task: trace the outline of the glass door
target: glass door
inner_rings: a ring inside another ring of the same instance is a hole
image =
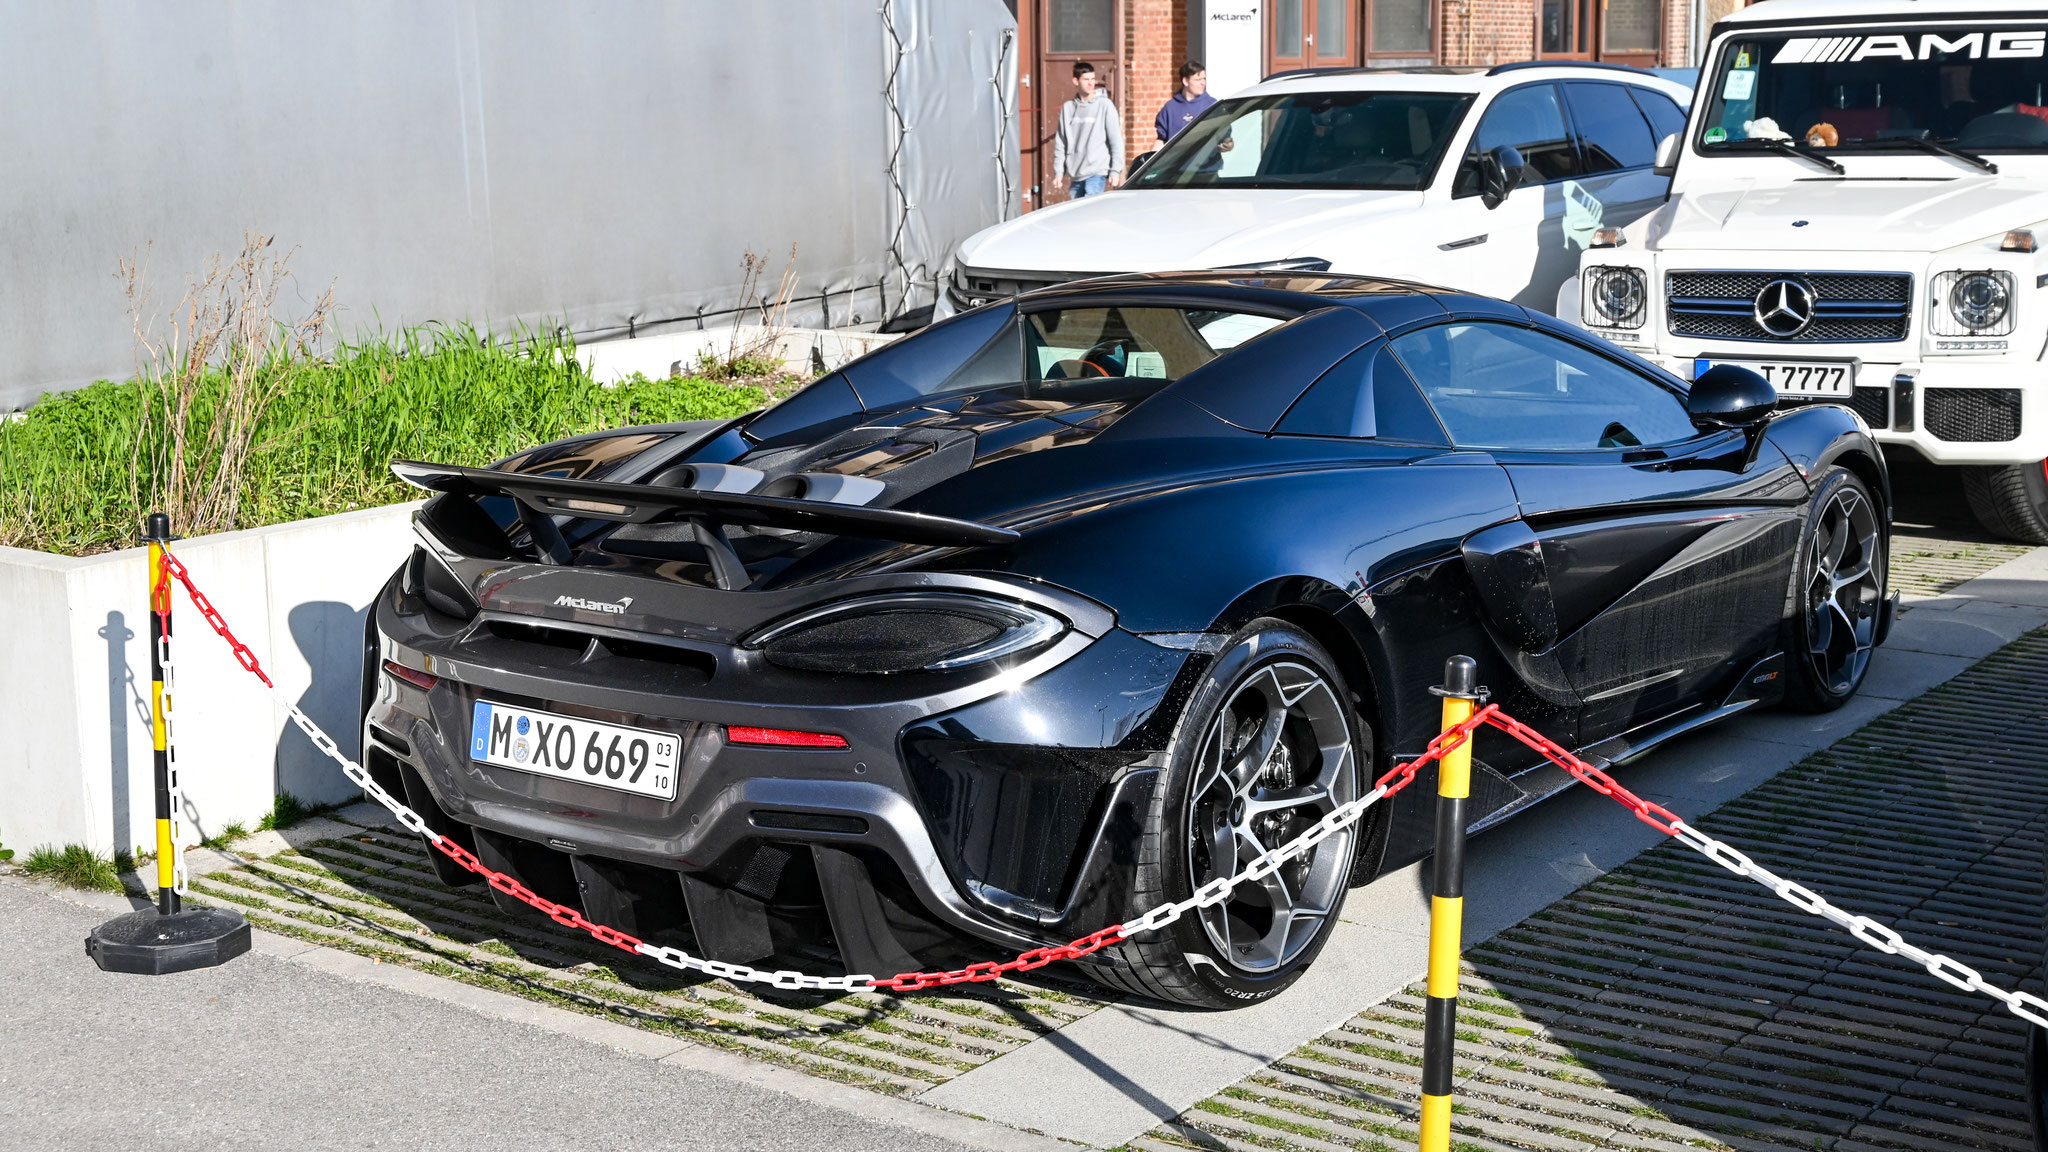
[[[1593,58],[1594,28],[1597,17],[1596,0],[1538,0],[1536,11],[1537,50],[1540,57],[1589,60]]]
[[[1352,10],[1358,0],[1269,0],[1267,74],[1297,69],[1354,66],[1358,63],[1357,39]]]

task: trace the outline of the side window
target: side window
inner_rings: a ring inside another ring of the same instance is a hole
[[[1445,446],[1450,442],[1412,380],[1384,342],[1374,342],[1348,356],[1328,371],[1291,407],[1275,429],[1276,433],[1351,438],[1368,438]]]
[[[1504,144],[1520,151],[1528,168],[1525,184],[1539,184],[1580,175],[1580,163],[1577,149],[1568,131],[1557,88],[1552,84],[1537,84],[1511,90],[1497,97],[1484,111],[1457,178],[1454,196],[1476,195],[1481,189],[1478,156]]]
[[[1674,443],[1697,436],[1679,395],[1661,384],[1591,350],[1538,331],[1492,323],[1454,323],[1424,329],[1395,338],[1392,344],[1458,447],[1534,450],[1588,450]]]
[[[1650,166],[1654,161],[1656,143],[1647,122],[1622,85],[1580,81],[1565,84],[1574,126],[1580,138],[1585,175]]]
[[[1660,142],[1665,136],[1683,133],[1687,112],[1661,93],[1639,87],[1630,86],[1628,90],[1651,124],[1654,138]]]

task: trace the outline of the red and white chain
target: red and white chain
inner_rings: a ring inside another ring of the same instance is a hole
[[[1866,916],[1848,914],[1802,884],[1779,877],[1732,846],[1697,829],[1663,807],[1635,795],[1608,775],[1530,728],[1501,714],[1488,721],[1537,751],[1599,793],[1610,796],[1643,820],[1737,875],[1756,881],[1799,909],[1830,921],[1881,953],[1901,956],[1923,966],[1930,974],[1959,989],[1984,994],[2002,1002],[2013,1014],[2048,1029],[2048,1002],[2029,993],[2009,991],[1987,981],[1977,971],[1946,956],[1927,951],[1905,940],[1898,932]]]
[[[1288,843],[1262,853],[1235,876],[1213,880],[1182,901],[1162,905],[1129,922],[1111,926],[1068,943],[1029,950],[1008,961],[977,963],[955,971],[902,973],[887,978],[864,974],[824,977],[787,970],[766,970],[699,957],[679,948],[653,945],[613,928],[587,920],[578,910],[545,899],[508,875],[492,870],[465,848],[432,829],[420,815],[390,793],[270,680],[254,653],[234,637],[223,617],[195,586],[186,568],[166,551],[165,570],[177,578],[206,622],[229,644],[240,664],[263,682],[293,723],[369,797],[390,811],[401,824],[466,869],[484,878],[490,886],[538,909],[562,926],[583,931],[600,941],[647,957],[668,966],[737,982],[760,983],[787,990],[912,992],[946,985],[994,980],[1010,972],[1027,971],[1091,954],[1141,932],[1167,927],[1191,910],[1224,902],[1239,884],[1262,878],[1361,818],[1368,809],[1409,785],[1422,767],[1462,741],[1498,711],[1490,705],[1453,731],[1438,736],[1424,753],[1388,771],[1368,793],[1337,807]]]

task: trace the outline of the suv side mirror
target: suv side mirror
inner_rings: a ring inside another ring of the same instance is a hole
[[[1482,201],[1489,210],[1498,207],[1523,180],[1527,168],[1522,154],[1512,146],[1502,145],[1482,154],[1479,161],[1482,189]]]
[[[1674,133],[1664,136],[1656,148],[1653,166],[1653,175],[1668,178],[1674,176],[1682,145],[1681,134]]]
[[[1694,381],[1687,400],[1688,414],[1695,426],[1703,429],[1720,428],[1754,429],[1760,426],[1775,409],[1778,398],[1775,388],[1758,372],[1732,364],[1716,364]]]
[[[1141,167],[1157,154],[1158,150],[1154,149],[1140,154],[1134,157],[1128,162],[1126,172],[1126,179],[1136,175]]]

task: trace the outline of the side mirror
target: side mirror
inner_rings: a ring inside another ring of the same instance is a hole
[[[1522,154],[1512,146],[1502,145],[1480,156],[1480,166],[1483,202],[1489,210],[1498,207],[1523,180],[1527,168]]]
[[[1754,429],[1760,426],[1776,407],[1778,396],[1774,387],[1759,373],[1736,365],[1724,363],[1715,365],[1695,380],[1688,396],[1687,411],[1694,425],[1703,429],[1722,428]]]
[[[1136,174],[1140,168],[1156,155],[1158,150],[1154,149],[1140,154],[1132,158],[1127,164],[1126,179]]]
[[[1664,136],[1656,148],[1653,164],[1653,173],[1658,176],[1668,178],[1674,176],[1682,146],[1682,139],[1680,134],[1675,133]]]

